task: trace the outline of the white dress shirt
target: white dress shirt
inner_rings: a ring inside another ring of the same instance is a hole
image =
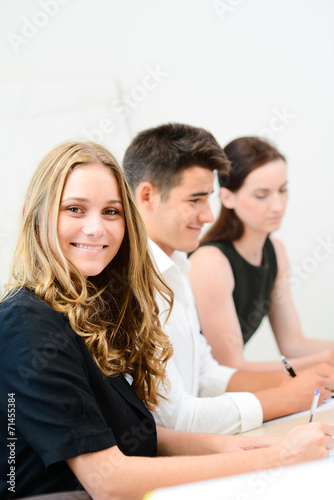
[[[217,364],[212,356],[210,347],[201,332],[194,298],[188,276],[190,264],[185,253],[175,251],[170,259],[151,239],[149,242],[152,254],[157,266],[165,281],[174,293],[174,302],[171,314],[165,326],[164,322],[166,317],[166,304],[159,294],[157,298],[161,322],[173,345],[174,353],[167,366],[167,374],[170,384],[170,390],[165,393],[167,400],[162,399],[158,411],[153,414],[157,424],[177,430],[199,432],[233,434],[246,431],[261,426],[263,419],[263,414],[261,405],[258,399],[252,393],[225,393],[230,378],[237,370]]]

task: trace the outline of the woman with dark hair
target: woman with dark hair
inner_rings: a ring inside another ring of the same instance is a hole
[[[334,426],[316,423],[297,428],[283,438],[209,435],[178,432],[156,426],[150,410],[156,410],[166,380],[165,367],[172,354],[171,344],[161,328],[155,295],[159,292],[172,304],[171,293],[156,270],[149,253],[145,229],[121,170],[115,159],[103,146],[92,143],[69,142],[56,147],[42,161],[34,174],[25,199],[22,226],[4,296],[0,302],[0,359],[1,373],[0,396],[0,495],[2,500],[49,493],[87,491],[93,500],[108,499],[142,499],[145,493],[154,488],[327,457],[333,442]],[[170,455],[198,455],[189,457]]]
[[[243,347],[256,331],[264,316],[268,315],[281,354],[292,358],[294,368],[301,369],[323,362],[334,364],[334,342],[304,338],[300,323],[293,301],[289,284],[289,264],[283,244],[269,235],[279,228],[284,214],[288,198],[286,162],[284,156],[271,144],[257,137],[243,137],[232,141],[224,149],[231,165],[229,175],[219,176],[221,206],[218,218],[202,239],[200,248],[190,256],[191,264],[190,276],[203,333],[211,345],[214,357],[222,364],[246,370],[282,370],[282,362],[249,362],[244,359]]]

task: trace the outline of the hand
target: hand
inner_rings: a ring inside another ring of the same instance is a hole
[[[322,400],[331,398],[331,394],[334,389],[334,380],[326,375],[325,371],[313,368],[302,372],[293,378],[290,377],[284,386],[287,396],[293,404],[292,397],[295,398],[292,408],[293,412],[310,409],[315,389],[320,389],[319,405],[324,401]]]
[[[334,349],[332,349],[325,351],[323,354],[323,361],[327,364],[334,366]]]
[[[329,378],[334,381],[334,367],[328,364],[329,363],[321,362],[323,363],[319,363],[311,367],[314,369],[323,376],[327,376]]]
[[[319,422],[316,422],[301,426],[296,427],[282,438],[280,440],[274,447],[278,450],[280,465],[284,466],[328,457],[330,448],[331,450],[334,446],[334,440],[332,436],[334,435],[334,425],[324,424]]]

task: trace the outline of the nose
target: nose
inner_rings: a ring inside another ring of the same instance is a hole
[[[208,223],[213,221],[214,219],[214,218],[209,202],[206,202],[201,211],[199,215],[200,221],[204,223]]]
[[[282,193],[278,193],[273,195],[271,206],[272,210],[276,212],[280,212],[280,211],[284,210],[286,203],[286,196],[283,196]]]
[[[283,209],[283,208],[285,204],[283,200],[283,196],[278,193],[279,194],[274,195],[271,206],[274,211],[278,212]]]
[[[100,215],[101,214],[91,213],[86,216],[84,220],[84,224],[82,228],[82,230],[85,236],[91,236],[97,238],[98,238],[104,235],[105,231],[104,225]]]

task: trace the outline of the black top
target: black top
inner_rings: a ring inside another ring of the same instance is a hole
[[[270,297],[277,274],[277,262],[274,248],[272,243],[268,236],[265,242],[263,249],[263,257],[261,266],[255,266],[251,264],[242,257],[231,243],[221,241],[206,243],[202,246],[214,246],[221,250],[228,259],[232,269],[234,277],[235,285],[233,292],[233,298],[235,306],[242,332],[244,344],[249,340],[259,326],[263,318],[268,312],[270,301]]]
[[[27,290],[21,290],[13,297],[0,304],[0,360],[1,372],[0,397],[0,499],[7,499],[36,494],[83,489],[64,460],[84,453],[98,451],[117,445],[125,455],[155,456],[157,449],[156,430],[153,417],[123,376],[106,377],[97,366],[83,340],[70,327],[67,317],[56,311]]]

